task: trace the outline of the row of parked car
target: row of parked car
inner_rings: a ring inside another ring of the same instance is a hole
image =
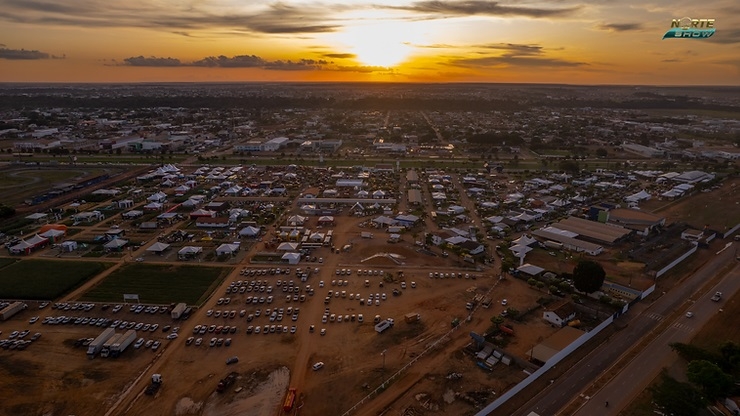
[[[286,333],[295,334],[297,331],[297,326],[294,325],[292,326],[277,324],[271,325],[263,325],[261,328],[259,325],[255,326],[248,326],[246,333],[249,334],[256,333],[254,334],[264,333],[262,334],[277,333]]]
[[[240,271],[240,275],[247,276],[258,276],[273,275],[290,274],[291,272],[290,268],[281,268],[276,268],[249,269],[245,268]]]
[[[26,330],[18,331],[17,330],[10,333],[7,339],[0,340],[0,348],[7,350],[25,350],[28,346],[41,337],[41,333],[37,332],[32,335],[29,339],[24,339],[30,334],[30,330]],[[2,333],[0,330],[0,334]]]

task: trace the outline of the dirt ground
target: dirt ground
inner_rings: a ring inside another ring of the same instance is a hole
[[[0,378],[20,381],[2,385],[13,394],[2,404],[14,414],[99,415],[104,408],[108,415],[139,414],[214,415],[282,415],[281,404],[288,386],[298,388],[300,415],[340,415],[359,401],[384,380],[449,332],[453,318],[462,319],[463,325],[397,379],[385,391],[358,409],[357,415],[375,415],[384,410],[391,414],[469,414],[526,376],[521,367],[497,365],[491,373],[479,368],[463,348],[471,342],[470,332],[484,333],[491,327],[490,318],[502,312],[501,299],[522,312],[534,307],[543,294],[517,279],[499,280],[498,262],[489,268],[473,269],[452,255],[446,259],[437,248],[434,256],[418,252],[413,234],[404,234],[400,243],[388,243],[384,231],[357,227],[369,219],[340,215],[334,228],[336,248],[351,244],[349,252],[334,253],[328,248],[319,248],[312,254],[324,262],[302,263],[296,267],[318,267],[320,271],[305,282],[316,290],[304,303],[287,302],[277,288],[273,305],[245,305],[246,294],[231,294],[230,306],[215,305],[229,282],[246,279],[238,274],[240,266],[189,321],[181,322],[181,337],[174,341],[164,341],[161,330],[148,336],[165,342],[157,353],[144,349],[127,351],[119,360],[87,359],[83,350],[72,347],[69,340],[98,335],[99,328],[75,326],[37,326],[43,337],[26,351],[0,351]],[[507,344],[506,352],[525,359],[528,350],[555,331],[543,322],[538,309],[522,324],[514,323],[515,335]],[[271,325],[264,313],[265,308],[301,307],[297,322],[288,317],[278,324],[297,326],[297,334],[245,334],[247,325]],[[211,334],[203,335],[204,345],[184,345],[195,325],[227,325],[238,325],[230,347],[207,347]],[[332,314],[364,315],[364,322],[320,322],[325,306],[323,300],[330,290],[338,290],[331,280],[346,280],[347,297],[333,297],[328,306]],[[527,260],[553,271],[571,271],[576,259],[538,249],[529,254]],[[618,261],[612,251],[603,256],[607,275],[629,278],[640,265]],[[264,314],[249,323],[243,318],[217,318],[205,315],[208,309],[254,312],[259,308]],[[477,309],[468,323],[465,305],[476,293],[485,294],[491,289],[492,308]],[[26,326],[30,315],[55,315],[49,309],[40,312],[28,310],[10,321],[0,323],[3,334]],[[142,394],[151,373],[162,373],[165,384],[154,398]],[[374,331],[373,316],[394,317],[397,325],[381,335]],[[242,267],[257,269],[276,266],[248,263],[251,254],[265,249],[259,242],[237,259]],[[348,296],[352,292],[366,299],[370,293],[385,293],[387,298],[378,305],[362,305]],[[214,392],[218,381],[232,371],[240,373],[236,383],[222,394]],[[275,287],[277,280],[295,280],[305,293],[305,286],[295,278],[293,265],[290,276],[259,276],[248,280],[265,280]],[[358,276],[358,270],[381,270],[395,278],[380,288],[381,276]],[[470,274],[472,278],[430,279],[429,272]],[[422,321],[410,324],[403,321],[404,313],[419,312]],[[682,211],[680,203],[663,209],[669,220]],[[92,235],[106,230],[108,224],[98,224],[85,231]],[[173,322],[164,314],[150,317],[161,325]],[[135,320],[140,318],[125,309],[119,313],[121,319]],[[399,264],[386,257],[372,257],[380,252],[398,255]],[[352,269],[352,276],[336,276],[336,269]],[[373,231],[374,239],[360,239],[360,231]],[[322,360],[326,367],[312,372],[311,364]],[[463,374],[460,380],[449,380],[445,377],[452,372]],[[239,356],[238,364],[225,365],[227,357]],[[649,281],[632,277],[633,287]],[[307,227],[316,228],[316,218],[310,218]],[[408,288],[401,289],[400,270]],[[399,297],[391,295],[393,288],[403,292]],[[364,279],[372,280],[370,288],[364,287]],[[97,309],[87,314],[106,315]],[[314,334],[308,331],[309,324],[316,327]],[[327,332],[324,337],[318,333],[323,327]],[[45,374],[41,384],[37,374]]]

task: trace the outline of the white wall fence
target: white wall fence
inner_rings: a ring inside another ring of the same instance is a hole
[[[660,270],[656,274],[656,279],[664,274],[698,250],[698,245],[696,242],[692,242],[693,247],[685,253],[677,258],[669,264]]]
[[[596,335],[602,330],[612,323],[614,319],[614,314],[595,328],[579,337],[579,338],[553,356],[541,367],[511,389],[507,391],[476,414],[476,416],[485,416],[499,407],[533,382],[558,363]]]
[[[738,230],[740,229],[740,223],[739,223],[729,230],[723,234],[723,238],[726,238],[733,234]]]

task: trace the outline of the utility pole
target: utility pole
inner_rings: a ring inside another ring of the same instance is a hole
[[[381,353],[382,357],[382,370],[384,373],[385,367],[385,358],[387,350],[388,349],[384,349]]]

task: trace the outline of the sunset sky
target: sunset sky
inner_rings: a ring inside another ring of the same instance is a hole
[[[0,0],[0,82],[57,82],[344,81],[447,82],[515,82],[583,84],[740,85],[740,3],[736,0],[688,0],[606,1],[554,0],[550,1],[420,0],[267,1],[261,0]],[[716,19],[716,34],[710,39],[661,39],[673,19],[685,17]]]

